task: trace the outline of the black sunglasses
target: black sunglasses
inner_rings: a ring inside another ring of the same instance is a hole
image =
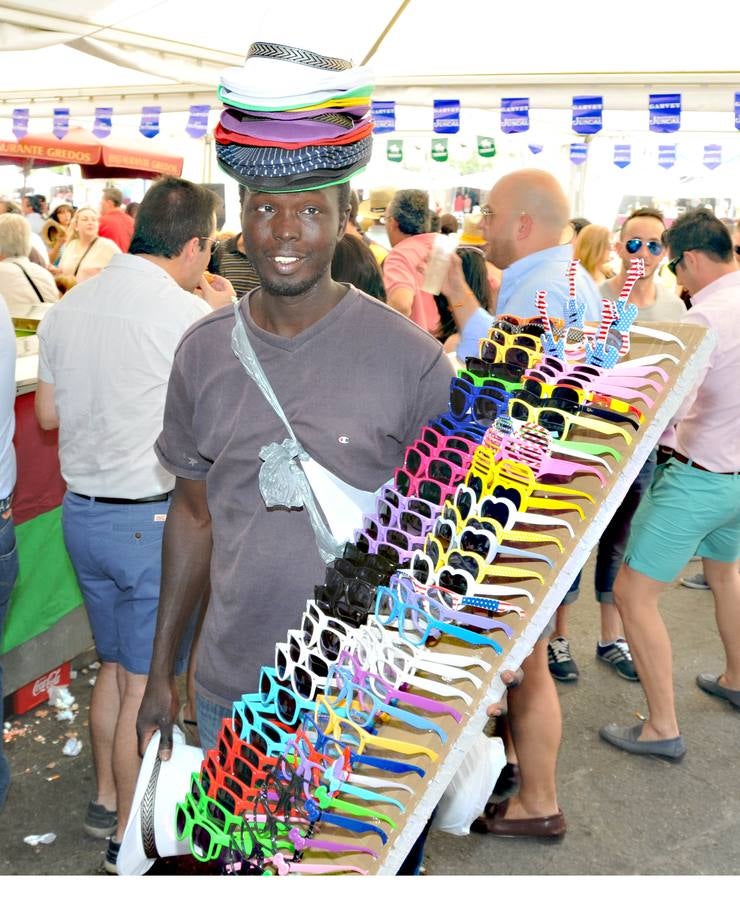
[[[666,266],[669,272],[676,278],[676,269],[683,259],[684,253],[682,252],[676,257],[675,257],[668,262]]]

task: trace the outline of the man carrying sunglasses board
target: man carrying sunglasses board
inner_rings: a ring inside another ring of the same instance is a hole
[[[667,461],[660,465],[653,483],[636,513],[622,566],[615,582],[615,601],[623,621],[650,712],[647,721],[633,726],[606,725],[599,733],[604,740],[625,751],[679,762],[686,752],[675,713],[670,640],[658,608],[660,595],[666,584],[674,581],[695,552],[703,558],[704,571],[715,598],[717,626],[727,659],[721,674],[698,674],[697,687],[740,710],[740,574],[736,563],[740,553],[740,447],[738,427],[740,408],[737,385],[740,374],[740,274],[735,263],[730,233],[709,210],[699,209],[681,216],[663,236],[670,256],[669,268],[689,290],[693,304],[681,321],[711,329],[717,341],[702,375],[661,440]]]
[[[550,316],[562,318],[568,295],[567,269],[573,253],[571,245],[561,245],[561,238],[570,220],[570,208],[559,182],[545,171],[531,169],[512,172],[495,183],[482,210],[487,259],[503,271],[496,312],[528,317],[540,315],[535,305],[536,291],[546,290]],[[548,637],[552,630],[551,622],[522,666],[524,677],[521,686],[509,696],[508,708],[520,772],[519,793],[502,803],[489,805],[472,830],[508,837],[528,837],[563,838],[567,825],[557,802],[556,769],[562,729],[560,704],[548,666]],[[478,354],[479,341],[487,336],[494,318],[481,308],[464,279],[458,257],[454,254],[442,292],[448,297],[461,339],[457,352],[460,361]],[[579,266],[576,277],[577,300],[586,305],[585,321],[598,321],[601,307],[598,289],[588,273]]]
[[[600,286],[601,293],[607,299],[618,300],[632,262],[642,258],[645,274],[634,282],[629,301],[638,307],[637,323],[679,321],[687,310],[679,297],[655,278],[667,250],[662,241],[665,225],[661,211],[653,208],[644,207],[631,212],[622,225],[616,250],[621,260],[621,270],[617,275]],[[614,604],[613,586],[625,549],[631,521],[642,497],[649,487],[655,470],[656,456],[653,452],[641,470],[599,541],[595,574],[595,594],[600,607],[601,625],[600,639],[597,645],[596,658],[612,668],[622,679],[638,681],[619,615]],[[558,609],[554,632],[549,645],[551,674],[559,681],[570,682],[578,680],[579,672],[570,650],[567,625],[568,607],[579,597],[580,573]]]

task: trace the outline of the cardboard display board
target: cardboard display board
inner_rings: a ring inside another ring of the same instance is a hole
[[[526,598],[510,598],[526,611],[523,620],[510,612],[501,619],[514,630],[510,639],[500,630],[488,634],[504,648],[499,656],[488,648],[476,647],[444,637],[433,650],[482,658],[492,665],[488,674],[479,666],[470,670],[483,680],[478,690],[468,680],[454,683],[473,698],[468,707],[462,699],[442,698],[464,715],[459,725],[449,714],[431,717],[448,735],[444,744],[434,732],[422,732],[389,719],[378,728],[379,735],[417,743],[439,755],[435,762],[423,754],[411,758],[368,746],[363,752],[377,756],[388,756],[420,766],[427,773],[423,779],[414,773],[403,777],[363,768],[362,773],[397,779],[415,790],[413,795],[403,790],[385,791],[407,806],[404,813],[392,804],[362,803],[371,815],[372,810],[389,816],[398,824],[396,828],[377,822],[389,835],[384,846],[377,835],[362,837],[321,824],[316,837],[361,844],[378,853],[377,860],[366,854],[341,855],[306,851],[304,862],[346,863],[367,870],[369,874],[392,875],[398,870],[432,813],[463,758],[485,725],[487,707],[501,698],[505,690],[499,676],[502,670],[516,670],[528,655],[613,515],[653,448],[697,380],[714,347],[714,337],[703,328],[673,323],[651,323],[651,327],[677,335],[685,346],[634,335],[628,360],[667,352],[679,360],[678,365],[666,360],[659,363],[671,377],[665,386],[654,377],[657,390],[644,389],[656,399],[651,410],[638,401],[634,403],[646,416],[629,447],[620,435],[609,438],[596,436],[596,432],[573,432],[573,440],[610,444],[623,455],[621,462],[608,458],[613,473],[605,472],[607,482],[603,487],[594,475],[581,475],[568,483],[576,489],[591,494],[595,503],[576,497],[586,515],[581,521],[575,512],[552,512],[572,524],[573,538],[563,526],[546,532],[558,537],[563,545],[562,555],[554,545],[541,544],[532,548],[552,558],[553,567],[526,559],[525,566],[539,570],[545,580],[543,585],[533,579],[516,582],[532,592],[535,603],[529,606]]]

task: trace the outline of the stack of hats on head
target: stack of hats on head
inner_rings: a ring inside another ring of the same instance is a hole
[[[217,95],[226,104],[215,132],[217,160],[222,169],[251,191],[284,192],[315,189],[347,181],[365,168],[370,158],[372,146],[372,123],[369,113],[372,88],[370,73],[366,67],[353,67],[349,61],[281,43],[259,41],[250,46],[244,66],[225,70]]]

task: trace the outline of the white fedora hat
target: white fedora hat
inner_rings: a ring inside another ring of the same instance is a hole
[[[117,860],[118,875],[144,875],[158,858],[182,855],[190,852],[189,842],[181,842],[176,839],[175,820],[175,805],[184,799],[189,789],[191,774],[198,771],[204,756],[202,749],[186,745],[184,734],[177,726],[173,726],[173,743],[171,759],[162,763],[158,756],[160,732],[155,732],[144,754],[136,786],[130,815],[121,844]]]

